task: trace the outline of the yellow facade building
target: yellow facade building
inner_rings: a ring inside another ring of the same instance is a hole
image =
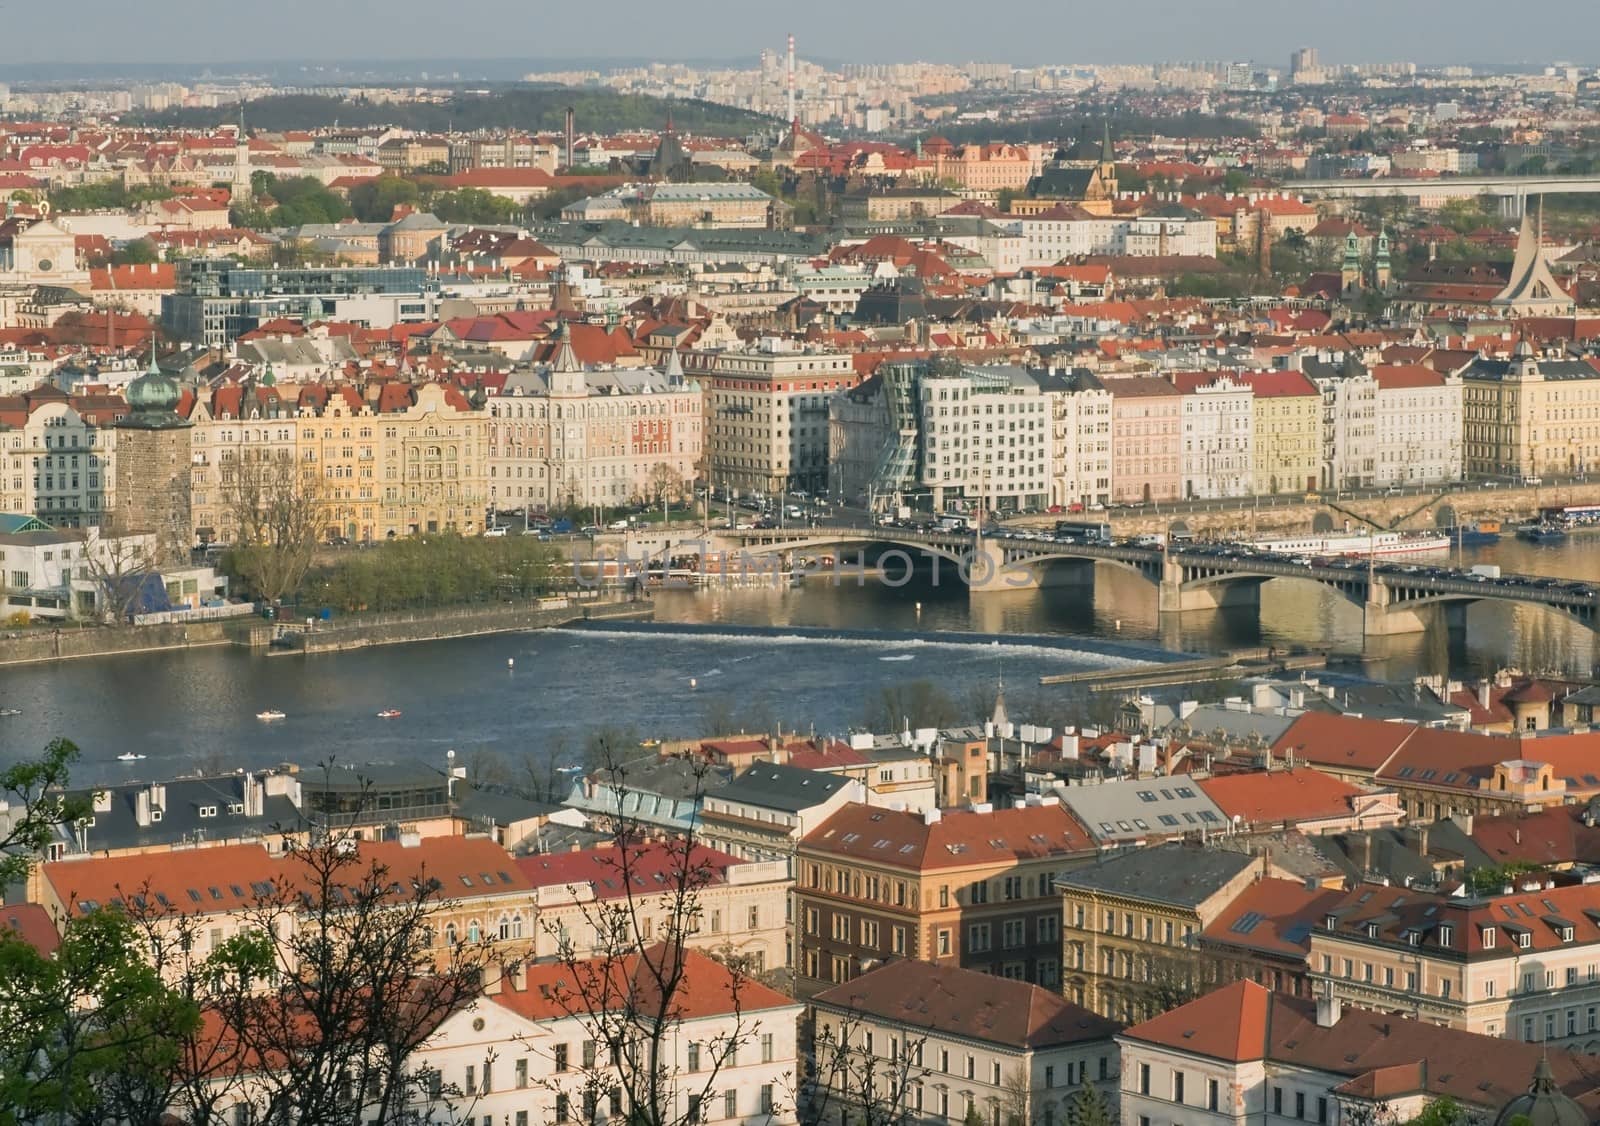
[[[1560,477],[1582,474],[1600,463],[1600,371],[1585,359],[1540,357],[1523,341],[1510,359],[1477,359],[1462,371],[1465,465],[1468,478],[1503,477],[1517,480],[1538,476]]]
[[[1299,371],[1274,371],[1250,373],[1237,377],[1249,384],[1253,392],[1254,462],[1254,492],[1258,495],[1298,493],[1315,487],[1320,473],[1322,446],[1322,404],[1319,389]]]

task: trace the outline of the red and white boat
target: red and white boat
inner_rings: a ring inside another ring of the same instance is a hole
[[[398,709],[389,708],[380,711],[376,714],[378,718],[387,719],[399,718],[403,713]]]

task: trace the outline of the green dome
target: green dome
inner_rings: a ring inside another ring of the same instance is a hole
[[[155,369],[152,363],[152,369],[131,382],[126,389],[126,399],[132,411],[137,414],[172,413],[179,403],[180,392],[176,381]]]
[[[1561,1092],[1556,1083],[1547,1057],[1541,1057],[1536,1067],[1534,1078],[1527,1093],[1516,1097],[1503,1107],[1495,1120],[1495,1126],[1505,1126],[1524,1121],[1530,1126],[1589,1126],[1590,1120],[1579,1104]]]

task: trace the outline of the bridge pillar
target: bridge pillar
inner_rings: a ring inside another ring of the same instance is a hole
[[[1040,586],[1038,570],[1024,563],[1006,564],[1004,544],[992,538],[983,538],[978,541],[970,559],[968,584],[970,593],[974,594],[1036,589]]]
[[[1374,580],[1370,586],[1367,600],[1364,606],[1364,635],[1369,638],[1384,637],[1423,632],[1426,626],[1419,611],[1392,604],[1391,590],[1384,582]]]
[[[1184,568],[1169,558],[1163,562],[1161,578],[1158,589],[1158,609],[1161,614],[1214,610],[1225,607],[1242,606],[1259,606],[1261,580],[1253,576],[1230,582],[1222,582],[1186,588],[1184,584]]]

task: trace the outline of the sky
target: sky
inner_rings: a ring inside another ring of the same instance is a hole
[[[1596,0],[1540,0],[1512,6],[1501,0],[1175,0],[1011,0],[993,5],[954,0],[580,0],[276,0],[267,5],[221,0],[76,0],[67,7],[24,0],[0,0],[0,64],[318,60],[526,57],[541,63],[566,57],[753,58],[794,31],[801,55],[848,61],[1140,62],[1246,58],[1282,66],[1297,45],[1316,45],[1326,62],[1386,61],[1447,62],[1600,62],[1600,21]]]

